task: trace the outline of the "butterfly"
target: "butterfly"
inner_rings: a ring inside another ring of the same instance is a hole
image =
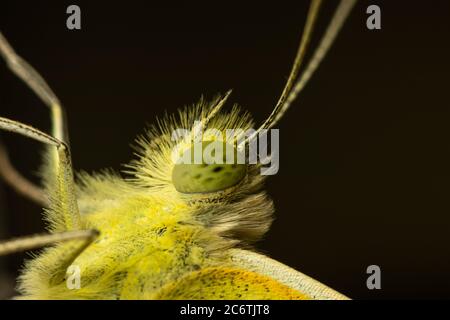
[[[47,246],[27,262],[18,280],[20,297],[26,299],[348,299],[344,295],[297,271],[253,250],[251,245],[260,239],[270,227],[274,210],[272,202],[263,189],[265,178],[261,163],[237,162],[238,154],[246,154],[259,136],[275,127],[303,89],[333,43],[356,1],[341,0],[318,46],[307,65],[303,65],[322,2],[318,0],[312,0],[296,57],[285,87],[273,111],[257,129],[252,129],[254,124],[250,114],[235,106],[228,112],[223,110],[231,91],[210,100],[202,99],[197,103],[160,120],[137,139],[137,158],[126,166],[127,179],[110,170],[95,174],[79,173],[75,180],[71,162],[70,149],[62,104],[39,73],[16,53],[4,36],[0,32],[0,53],[13,73],[25,82],[51,111],[52,131],[50,135],[26,124],[0,117],[0,128],[38,141],[46,145],[46,156],[42,174],[44,190],[20,176],[9,161],[6,149],[0,145],[0,172],[5,181],[22,194],[43,205],[45,218],[49,226],[49,233],[19,238],[0,243],[0,255]],[[211,163],[205,159],[203,152],[195,162],[195,146],[212,151],[213,158],[225,161]],[[237,136],[228,134],[229,129],[251,133]],[[180,162],[180,155],[189,161]],[[178,136],[181,128],[185,136]]]

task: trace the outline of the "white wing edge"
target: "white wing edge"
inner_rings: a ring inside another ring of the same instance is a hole
[[[268,276],[282,283],[311,297],[316,300],[349,300],[349,298],[314,279],[269,257],[251,251],[239,249],[232,249],[230,250],[232,262],[235,266],[256,272],[263,275]]]

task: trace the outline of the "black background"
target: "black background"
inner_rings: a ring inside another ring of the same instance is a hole
[[[275,201],[277,218],[266,238],[257,245],[260,250],[354,298],[450,298],[449,217],[449,111],[448,94],[450,1],[398,1],[360,1],[329,54],[300,97],[280,124],[280,172],[268,180],[267,189]],[[107,167],[118,169],[132,158],[131,141],[156,117],[197,101],[201,94],[209,96],[234,88],[231,100],[251,111],[258,123],[268,115],[282,89],[290,69],[306,15],[308,1],[260,3],[217,2],[209,3],[190,2],[152,4],[146,1],[107,2],[61,1],[3,1],[0,10],[0,29],[21,55],[40,71],[64,103],[68,114],[74,168],[92,171]],[[48,130],[49,126],[48,111],[32,93],[0,63],[0,114]],[[0,184],[0,230],[2,239],[42,231],[40,208],[17,195],[7,186]],[[1,134],[17,168],[34,180],[40,161],[40,144],[9,134]],[[67,31],[65,9],[70,4],[79,4],[82,12],[82,31]],[[366,28],[366,7],[377,3],[382,9],[382,30],[371,31]],[[366,267],[372,264],[380,265],[382,273],[382,290],[368,290],[366,286]],[[7,279],[15,278],[25,255],[17,254],[0,260]],[[316,36],[323,30],[337,2],[326,1]],[[3,296],[11,295],[9,281],[0,278]]]

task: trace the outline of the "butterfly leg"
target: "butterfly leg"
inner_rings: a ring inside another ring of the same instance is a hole
[[[35,69],[16,53],[0,31],[0,55],[5,59],[6,63],[10,70],[30,87],[34,92],[44,103],[44,104],[50,108],[52,120],[52,136],[62,141],[66,141],[66,130],[64,122],[64,111],[59,100],[43,78],[39,74]]]
[[[98,232],[95,230],[76,230],[74,231],[69,231],[56,233],[46,234],[42,234],[27,236],[0,242],[0,256],[1,256],[17,252],[29,250],[38,248],[52,244],[64,242],[74,240],[84,240],[83,248],[87,247],[98,235]]]
[[[50,280],[51,284],[56,285],[64,281],[68,269],[79,255],[98,237],[99,233],[97,230],[90,229],[88,230],[79,230],[53,233],[49,234],[42,234],[27,236],[5,241],[0,243],[0,256],[22,251],[34,249],[53,244],[60,244],[64,242],[69,242],[65,248],[63,253],[58,257],[58,261],[53,265],[48,267],[52,269],[52,276]]]
[[[50,202],[47,219],[51,222],[52,231],[56,231],[77,230],[81,229],[81,223],[76,198],[72,167],[69,147],[64,142],[28,125],[12,120],[6,118],[0,117],[0,129],[20,134],[50,146],[54,152],[50,155],[54,157],[55,166],[52,166],[53,171],[52,184],[50,188]]]
[[[10,161],[8,153],[5,147],[0,140],[0,177],[17,192],[22,195],[30,199],[44,207],[48,207],[48,200],[43,189],[36,185],[31,182],[20,174],[13,166]]]
[[[28,85],[50,110],[52,123],[52,136],[61,141],[68,143],[67,129],[64,119],[64,111],[59,100],[45,81],[34,68],[16,53],[0,31],[0,54],[5,60],[7,65],[12,72]],[[18,192],[47,207],[48,203],[45,196],[45,192],[39,187],[30,182],[19,173],[10,162],[6,149],[0,142],[0,176]],[[58,156],[55,149],[51,148],[48,152],[47,161],[43,175],[45,177],[52,177],[56,174],[58,166]],[[45,180],[47,187],[54,185],[55,181],[51,179]]]

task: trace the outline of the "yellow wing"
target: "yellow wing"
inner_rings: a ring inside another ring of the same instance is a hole
[[[313,279],[268,257],[247,250],[231,249],[232,266],[223,267],[210,267],[193,272],[167,285],[153,298],[160,299],[180,299],[197,300],[222,299],[233,300],[237,299],[250,300],[284,300],[335,299],[342,300],[348,298]]]
[[[234,265],[244,269],[252,271],[268,277],[295,290],[307,296],[311,299],[320,300],[348,300],[349,298],[314,279],[306,275],[275,260],[260,254],[248,250],[232,249],[230,251]]]
[[[281,300],[304,299],[308,299],[307,296],[289,287],[266,276],[250,271],[237,268],[225,267],[210,267],[193,272],[182,278],[168,285],[161,290],[155,299],[211,300],[241,300],[263,300],[276,299]]]

